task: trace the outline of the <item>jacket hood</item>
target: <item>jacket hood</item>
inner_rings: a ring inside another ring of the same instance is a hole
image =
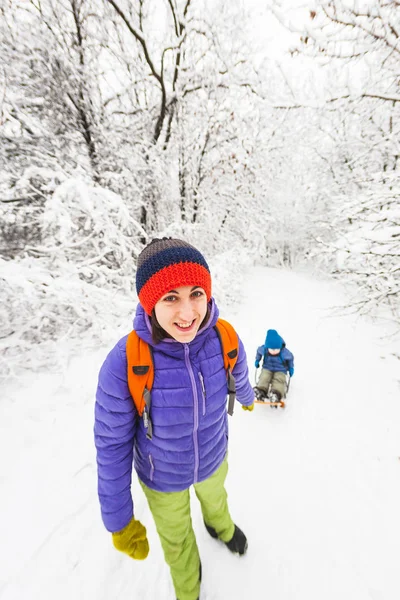
[[[181,354],[184,344],[172,338],[167,338],[156,344],[154,342],[152,338],[150,317],[145,311],[140,302],[136,309],[136,313],[133,322],[133,327],[139,337],[152,347],[170,355]],[[214,299],[212,297],[208,304],[210,311],[210,316],[206,325],[201,328],[194,339],[187,345],[195,351],[202,346],[210,329],[214,327],[219,317],[219,311]]]
[[[268,349],[281,349],[285,344],[283,338],[279,335],[277,331],[272,329],[268,329],[265,341],[265,348]]]

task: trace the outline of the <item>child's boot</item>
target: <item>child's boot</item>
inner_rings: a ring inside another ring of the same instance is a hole
[[[255,395],[256,399],[261,401],[265,401],[267,395],[265,391],[266,390],[256,387],[253,388]]]
[[[280,392],[276,390],[271,390],[270,395],[270,400],[272,403],[276,403],[281,402],[281,400],[282,396]],[[275,404],[274,408],[278,408]]]

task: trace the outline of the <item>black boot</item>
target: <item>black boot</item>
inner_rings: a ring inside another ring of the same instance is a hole
[[[218,535],[215,529],[204,522],[206,528],[211,537],[213,537],[215,539],[219,538],[218,537]]]
[[[237,525],[235,525],[234,534],[232,538],[229,542],[225,542],[225,544],[232,553],[238,553],[239,555],[243,555],[247,552],[248,544],[247,539],[245,535]],[[214,539],[218,539],[218,535],[215,529],[205,523],[205,526],[208,532]]]
[[[243,555],[246,553],[248,546],[247,538],[246,537],[239,527],[235,525],[234,535],[230,541],[225,544],[232,553],[238,553],[239,555]]]
[[[253,388],[255,395],[256,399],[260,401],[265,401],[267,394],[265,390],[257,387],[255,387]]]

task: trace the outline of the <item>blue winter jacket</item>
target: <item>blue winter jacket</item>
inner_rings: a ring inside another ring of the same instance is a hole
[[[218,309],[212,299],[210,320],[197,334],[194,340],[186,344],[168,338],[155,345],[152,340],[150,319],[139,303],[133,325],[137,334],[152,347],[155,379],[152,389],[151,415],[153,427],[153,438],[147,439],[143,421],[138,416],[128,388],[127,375],[126,336],[111,350],[100,370],[95,409],[95,442],[97,450],[98,478],[98,490],[103,521],[108,531],[117,532],[127,525],[133,515],[133,504],[130,490],[133,464],[141,481],[154,490],[169,492],[185,490],[194,483],[209,478],[221,464],[227,452],[228,430],[226,401],[227,395],[227,379],[220,342],[214,326],[218,318]],[[247,362],[243,344],[239,340],[239,356],[232,373],[236,382],[237,400],[244,405],[252,405],[254,393],[248,378]]]
[[[258,347],[256,355],[256,362],[259,363],[263,357],[263,362],[262,367],[272,372],[282,372],[287,373],[290,369],[294,369],[294,357],[292,353],[286,348],[284,340],[281,337],[282,341],[282,347],[280,353],[277,355],[273,355],[269,354],[265,344]]]

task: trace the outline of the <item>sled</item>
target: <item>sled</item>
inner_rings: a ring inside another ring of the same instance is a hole
[[[254,400],[255,405],[256,404],[260,404],[267,405],[272,407],[276,407],[285,408],[285,402],[283,401],[273,402],[268,400],[262,401],[264,400]]]

